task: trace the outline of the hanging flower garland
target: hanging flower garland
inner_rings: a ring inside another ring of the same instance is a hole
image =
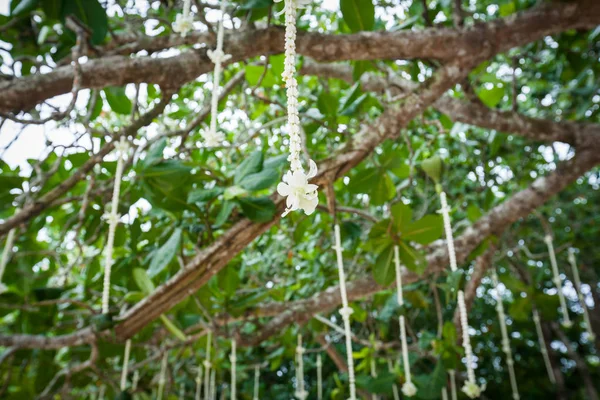
[[[202,384],[203,370],[202,366],[198,366],[197,376],[196,377],[195,381],[196,385],[195,394],[195,400],[201,400],[201,392]]]
[[[572,327],[572,322],[570,319],[565,299],[562,288],[562,281],[561,281],[557,264],[556,257],[553,245],[553,240],[551,235],[545,235],[544,240],[548,249],[551,265],[553,276],[553,281],[557,289],[560,305],[562,312],[563,316],[563,320],[562,325],[566,328]]]
[[[222,133],[217,132],[218,110],[218,105],[220,93],[221,92],[220,81],[223,63],[231,59],[231,55],[223,53],[224,28],[223,23],[225,16],[225,6],[226,2],[222,0],[220,9],[221,13],[221,19],[219,20],[217,34],[217,42],[215,50],[208,50],[207,54],[210,59],[215,65],[213,75],[213,89],[211,95],[211,117],[209,131],[203,134],[206,147],[212,147],[219,146],[224,140]]]
[[[211,369],[212,365],[211,361],[211,349],[212,331],[209,330],[207,336],[206,354],[206,358],[203,363],[205,371],[205,380],[204,384],[205,386],[204,390],[205,394],[205,400],[211,400],[212,396],[211,395]]]
[[[283,177],[282,181],[276,189],[281,196],[286,197],[286,208],[282,216],[286,216],[289,212],[301,209],[308,215],[313,213],[318,203],[317,185],[309,184],[308,180],[317,175],[317,167],[313,160],[309,160],[309,171],[307,175],[302,166],[300,155],[302,147],[302,140],[300,132],[300,124],[298,106],[298,85],[295,77],[296,69],[295,65],[296,55],[296,18],[298,2],[305,3],[298,0],[285,0],[285,56],[284,69],[282,76],[286,86],[289,142],[289,154],[290,169]],[[278,2],[283,0],[274,0]]]
[[[457,400],[456,380],[456,374],[454,369],[451,369],[448,371],[450,376],[451,396],[452,400]]]
[[[447,201],[447,196],[439,182],[442,170],[442,162],[438,155],[422,162],[422,168],[426,173],[435,183],[435,188],[440,198],[441,209],[438,211],[443,215],[443,220],[451,272],[455,273],[458,269],[457,266],[456,255],[453,238],[451,223],[449,214],[450,208]],[[461,390],[470,398],[476,398],[480,396],[485,387],[478,386],[475,377],[473,366],[473,357],[468,328],[468,323],[466,306],[464,298],[464,292],[459,289],[457,298],[459,314],[461,323],[463,340],[463,347],[465,351],[466,364],[468,380]]]
[[[298,334],[296,351],[297,367],[297,389],[294,396],[300,400],[304,400],[308,397],[308,393],[305,389],[304,380],[304,365],[303,360],[304,354],[306,349],[303,347],[302,336],[301,334]]]
[[[120,386],[121,391],[125,391],[127,382],[128,366],[130,355],[131,345],[131,341],[129,338],[126,342],[124,354],[123,364],[121,377]]]
[[[575,287],[578,294],[578,298],[580,303],[583,310],[583,316],[586,330],[588,334],[588,340],[592,342],[594,341],[596,336],[592,329],[589,316],[588,308],[585,299],[581,290],[581,283],[579,273],[575,256],[575,249],[570,248],[568,258],[571,265],[572,270],[572,274],[574,278]]]
[[[317,368],[317,400],[322,400],[322,363],[321,354],[317,354],[316,366]]]
[[[124,136],[121,140],[114,145],[117,152],[117,161],[112,198],[110,214],[105,215],[109,227],[105,251],[104,277],[102,300],[102,313],[106,315],[109,311],[110,299],[110,290],[111,272],[113,261],[114,240],[117,225],[120,219],[118,212],[120,190],[125,160],[129,147]]]
[[[341,244],[340,229],[338,224],[336,223],[334,227],[334,235],[335,245],[333,248],[336,252],[337,263],[340,285],[340,292],[343,306],[339,311],[342,317],[344,325],[346,347],[348,368],[348,375],[350,394],[350,400],[356,400],[356,394],[355,379],[353,355],[350,321],[350,316],[353,312],[353,308],[349,307],[346,288],[346,281],[343,263],[342,253],[343,249]]]
[[[259,388],[260,380],[260,367],[257,363],[254,368],[254,383],[253,396],[253,400],[259,400],[259,392],[260,386]]]
[[[232,346],[230,358],[231,364],[231,398],[232,400],[236,400],[237,396],[236,391],[236,364],[237,360],[236,351],[236,340],[232,338]]]
[[[184,38],[189,32],[193,30],[193,18],[190,13],[191,5],[191,0],[184,0],[183,13],[181,14],[177,14],[176,19],[172,26],[174,32],[179,33]]]
[[[538,337],[538,341],[548,375],[549,379],[553,385],[556,383],[555,377],[549,357],[544,337],[541,325],[540,317],[537,309],[533,309],[533,320],[535,325],[536,331]]]
[[[6,266],[11,256],[12,250],[14,244],[16,232],[16,228],[13,228],[8,232],[5,244],[0,260],[0,294],[4,293],[7,289],[7,287],[2,281],[3,275],[5,271]]]
[[[161,363],[161,368],[158,383],[158,389],[157,398],[158,400],[162,400],[163,396],[164,388],[166,381],[166,374],[168,359],[168,354],[165,350]]]
[[[515,373],[511,347],[506,324],[506,319],[502,299],[499,292],[499,286],[498,277],[496,271],[492,269],[492,278],[496,294],[496,299],[497,303],[496,308],[500,325],[502,338],[502,349],[506,356],[506,361],[508,368],[509,376],[512,392],[512,396],[514,400],[519,400],[520,398]]]
[[[405,375],[406,380],[401,389],[403,394],[408,397],[416,395],[417,389],[412,380],[410,369],[410,364],[408,355],[408,351],[406,334],[405,319],[404,315],[400,315],[399,320],[401,344],[402,346],[402,356]],[[404,305],[403,296],[402,281],[399,254],[399,249],[396,244],[394,247],[394,259],[397,288],[397,299],[398,305],[402,307]]]

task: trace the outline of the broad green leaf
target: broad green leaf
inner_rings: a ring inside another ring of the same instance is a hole
[[[470,222],[475,222],[479,219],[480,219],[483,214],[483,212],[477,205],[473,204],[472,204],[468,206],[467,211],[467,216]]]
[[[232,200],[239,197],[245,196],[248,192],[240,186],[235,185],[229,187],[225,189],[224,194],[223,196],[224,200]]]
[[[423,170],[436,184],[440,182],[442,171],[442,162],[441,158],[437,155],[436,155],[428,159],[422,161],[421,166]]]
[[[269,56],[269,63],[271,67],[271,70],[274,75],[277,79],[281,79],[281,76],[284,70],[284,64],[285,56],[284,54],[281,54],[277,55],[273,55]]]
[[[240,184],[245,177],[251,174],[257,173],[262,169],[263,159],[263,153],[260,151],[256,151],[251,153],[248,157],[244,159],[240,165],[236,169],[234,180],[234,184]]]
[[[373,275],[375,280],[379,285],[386,286],[390,285],[394,281],[395,277],[395,267],[393,263],[393,259],[394,255],[393,246],[389,246],[381,252],[376,259],[373,269]]]
[[[373,30],[375,18],[375,9],[372,0],[340,0],[340,7],[344,20],[352,32],[368,31]]]
[[[407,231],[412,219],[413,212],[409,205],[405,205],[401,200],[391,206],[391,210],[392,220],[394,224],[396,232],[397,233],[402,235]]]
[[[406,240],[414,241],[422,245],[428,244],[441,237],[443,230],[443,217],[440,215],[427,215],[419,220],[409,225],[402,233],[402,237]]]
[[[123,87],[108,87],[103,90],[107,101],[113,111],[119,114],[126,115],[130,115],[132,110],[132,103],[128,98]]]
[[[163,159],[163,152],[167,144],[167,140],[163,137],[157,141],[152,144],[145,157],[140,163],[142,170],[156,164]]]
[[[141,268],[134,268],[133,273],[133,277],[136,284],[145,295],[149,294],[155,290],[155,286],[145,270]]]
[[[240,186],[245,189],[249,191],[256,191],[266,189],[271,187],[277,183],[280,179],[280,175],[278,171],[274,169],[264,169],[257,173],[252,174],[248,175],[240,182]]]
[[[175,256],[180,246],[182,236],[182,232],[181,228],[176,228],[170,237],[154,254],[148,270],[148,274],[151,278],[162,272]]]
[[[446,370],[442,362],[438,361],[434,370],[431,374],[423,375],[418,375],[414,377],[418,391],[418,398],[425,400],[436,400],[440,398],[441,390],[446,386],[447,380],[447,375]]]
[[[369,193],[373,184],[378,178],[379,170],[376,168],[366,168],[355,175],[351,177],[350,182],[348,186],[348,190],[352,193]]]
[[[235,266],[230,264],[225,268],[218,273],[218,282],[219,286],[226,294],[230,296],[234,294],[240,283],[239,270]]]
[[[63,21],[68,15],[74,15],[92,30],[91,42],[96,45],[101,44],[104,40],[105,36],[108,31],[108,21],[106,13],[104,9],[98,0],[65,0],[62,9],[62,17]]]
[[[402,264],[412,271],[420,275],[424,270],[426,266],[426,260],[424,256],[410,245],[403,241],[399,242],[399,253],[400,259]]]
[[[196,189],[189,193],[187,201],[189,203],[201,203],[213,200],[223,193],[223,188],[216,187],[209,189]]]
[[[164,315],[161,315],[160,318],[163,323],[169,332],[170,332],[181,341],[186,341],[187,337],[175,324]]]
[[[249,65],[245,67],[245,76],[246,80],[250,86],[257,86],[260,82],[260,86],[268,88],[272,87],[276,82],[276,77],[270,69],[265,70],[265,66],[257,66]]]
[[[372,185],[369,194],[371,198],[371,203],[374,205],[382,205],[394,197],[396,193],[394,185],[392,180],[388,174],[384,172],[378,178],[378,179],[371,183]]]
[[[396,375],[391,372],[387,371],[379,372],[377,377],[372,377],[365,375],[361,375],[357,376],[356,381],[357,386],[366,390],[371,393],[384,394],[388,394],[392,392],[393,385],[398,383]]]
[[[235,206],[235,202],[231,201],[224,201],[215,220],[215,227],[219,227],[223,225],[227,220],[231,214]]]
[[[516,7],[514,2],[512,1],[508,1],[510,2],[505,2],[504,4],[500,4],[499,9],[499,15],[502,17],[506,17],[516,12]]]
[[[477,92],[478,96],[485,105],[491,108],[493,108],[497,106],[505,95],[505,89],[504,85],[494,85],[491,89],[483,88]]]
[[[251,197],[247,197],[243,198],[238,198],[237,201],[246,217],[255,222],[261,223],[270,221],[275,214],[276,210],[275,203],[270,198],[266,197],[255,198]]]

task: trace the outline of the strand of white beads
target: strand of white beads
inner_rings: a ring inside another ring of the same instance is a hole
[[[203,370],[202,366],[198,366],[197,376],[196,377],[195,381],[196,385],[195,394],[195,400],[201,400],[201,392],[202,384]]]
[[[260,367],[257,363],[254,368],[254,385],[253,396],[253,400],[259,400],[259,393],[260,385],[259,387],[260,381]]]
[[[549,379],[553,385],[556,383],[555,377],[549,357],[544,337],[541,325],[540,317],[537,309],[533,309],[533,320],[535,325],[536,331],[538,337],[538,341],[548,375]]]
[[[568,310],[562,288],[562,281],[561,281],[554,249],[553,244],[553,240],[551,235],[545,235],[544,240],[548,249],[553,275],[553,281],[557,289],[560,305],[562,312],[563,316],[563,320],[562,325],[567,328],[572,327],[572,322],[569,316]]]
[[[317,354],[317,359],[316,363],[317,371],[317,400],[322,400],[322,363],[321,354]]]
[[[443,387],[441,392],[442,398],[442,400],[448,400],[448,396],[447,389],[446,387]]]
[[[16,228],[13,228],[8,232],[5,244],[2,253],[0,260],[0,294],[4,293],[7,289],[7,287],[2,281],[6,266],[11,256],[12,251],[14,244],[16,233]]]
[[[211,400],[212,396],[211,395],[211,390],[210,381],[211,377],[210,375],[212,363],[211,365],[211,349],[212,331],[209,330],[207,336],[206,354],[206,358],[203,363],[205,371],[205,390],[204,388],[205,394],[205,400]]]
[[[575,287],[577,291],[579,301],[583,310],[583,316],[586,330],[588,334],[588,340],[592,342],[594,341],[596,336],[592,329],[590,320],[589,315],[588,307],[585,301],[584,295],[581,290],[581,282],[575,256],[575,249],[570,248],[568,257],[572,270],[572,274],[574,279]]]
[[[123,363],[120,385],[120,386],[121,391],[125,391],[127,382],[128,366],[130,356],[131,346],[131,341],[129,338],[126,342],[125,347]]]
[[[353,309],[349,307],[348,302],[346,288],[346,281],[343,263],[342,253],[343,249],[341,243],[339,224],[335,224],[334,229],[335,246],[333,248],[336,252],[337,263],[340,285],[340,292],[343,306],[340,311],[344,324],[348,369],[348,373],[350,396],[349,400],[356,400],[356,392],[354,367],[351,332],[350,321],[350,316],[353,312]]]
[[[236,364],[237,360],[236,351],[236,340],[232,338],[232,348],[230,357],[231,365],[231,398],[232,400],[236,400],[237,396],[236,391],[237,382],[236,384]]]
[[[213,89],[211,95],[211,117],[209,131],[203,135],[206,147],[212,147],[219,146],[224,139],[223,135],[219,132],[217,132],[218,112],[218,103],[221,90],[220,83],[222,68],[223,63],[231,59],[231,55],[223,53],[224,30],[223,23],[225,16],[225,6],[226,2],[222,0],[220,10],[222,15],[220,21],[219,19],[217,34],[217,44],[215,50],[208,50],[207,54],[210,59],[215,65],[213,75]]]
[[[184,38],[189,32],[193,30],[193,18],[190,14],[191,4],[191,0],[184,0],[183,10],[182,14],[177,14],[175,22],[172,25],[173,31],[180,34]]]
[[[305,389],[304,378],[304,366],[303,359],[305,351],[302,340],[302,335],[298,334],[296,351],[297,363],[297,373],[298,371],[297,380],[297,390],[294,395],[300,400],[304,400],[308,397],[308,393]]]
[[[164,388],[166,381],[166,373],[168,358],[168,354],[165,350],[161,363],[161,368],[158,383],[158,389],[157,398],[158,400],[162,400],[163,396]]]
[[[120,189],[124,167],[124,163],[129,147],[124,136],[121,140],[114,145],[117,152],[117,161],[110,213],[105,217],[108,221],[109,228],[105,251],[104,278],[102,300],[102,313],[106,315],[109,311],[110,299],[110,286],[111,272],[113,261],[114,240],[115,236],[116,228],[120,218],[118,212]]]
[[[298,106],[298,84],[295,76],[296,72],[295,64],[296,60],[296,32],[297,0],[285,0],[285,53],[284,70],[282,74],[286,87],[289,143],[289,154],[290,169],[283,177],[282,182],[278,185],[277,190],[280,195],[286,197],[286,209],[282,216],[286,215],[293,210],[303,209],[308,216],[313,213],[318,203],[317,185],[307,183],[309,179],[317,175],[317,167],[313,160],[309,161],[309,173],[305,174],[301,161],[302,140]]]
[[[510,345],[510,341],[506,324],[506,318],[502,301],[499,290],[499,286],[498,277],[496,271],[492,269],[492,278],[495,290],[497,303],[496,308],[500,325],[502,340],[502,349],[506,356],[506,361],[508,369],[512,392],[512,396],[514,400],[519,400],[520,398],[514,368],[514,362]]]
[[[461,290],[458,291],[458,301],[463,342],[463,347],[465,351],[465,355],[468,379],[461,390],[469,397],[473,399],[479,397],[483,390],[476,382],[473,366],[473,354],[470,339],[469,330],[466,307],[464,297],[464,292]]]
[[[457,396],[456,379],[456,374],[454,369],[451,369],[448,371],[450,376],[451,396],[452,400],[457,400]]]

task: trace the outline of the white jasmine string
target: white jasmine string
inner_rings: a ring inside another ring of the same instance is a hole
[[[573,275],[574,279],[575,287],[577,291],[579,301],[583,310],[583,316],[586,330],[588,334],[588,340],[593,342],[596,336],[592,329],[587,305],[585,299],[581,290],[581,283],[579,273],[575,256],[575,249],[570,248],[568,258],[571,265]]]
[[[396,244],[394,247],[394,257],[395,269],[397,288],[397,301],[399,306],[403,306],[403,295],[402,280],[400,264],[399,255],[399,248]]]
[[[193,18],[190,14],[191,4],[191,0],[184,0],[183,10],[183,14],[177,14],[176,19],[172,26],[174,32],[179,33],[184,38],[189,32],[193,30]]]
[[[348,369],[348,374],[350,394],[350,400],[356,400],[356,394],[353,356],[350,321],[350,316],[353,312],[353,309],[349,307],[347,297],[345,277],[342,254],[342,249],[339,224],[335,224],[334,228],[335,246],[332,248],[336,251],[337,263],[340,285],[340,292],[343,306],[340,311],[344,324]]]
[[[217,42],[215,50],[208,50],[207,55],[214,64],[213,81],[213,86],[211,96],[211,118],[209,132],[204,134],[205,145],[208,147],[212,147],[219,146],[224,139],[221,133],[217,132],[218,110],[218,103],[221,90],[220,83],[222,64],[232,58],[231,55],[223,53],[224,30],[223,23],[225,16],[225,1],[221,1],[221,5],[220,9],[221,13],[221,19],[219,20],[217,34]]]
[[[109,310],[110,300],[110,285],[111,271],[113,263],[114,240],[115,236],[116,228],[120,218],[118,212],[120,189],[124,166],[124,162],[128,151],[129,146],[124,136],[121,140],[114,145],[117,152],[117,162],[114,183],[110,213],[106,217],[109,226],[105,252],[104,278],[102,300],[102,313],[107,314]]]
[[[436,188],[439,192],[441,207],[440,213],[442,213],[445,232],[448,250],[451,271],[453,272],[457,271],[457,265],[455,249],[454,245],[453,236],[449,214],[450,209],[447,202],[446,193],[442,190],[440,185],[436,185]]]
[[[443,387],[441,392],[442,398],[442,400],[448,400],[448,396],[447,389],[446,387]]]
[[[237,395],[236,394],[236,363],[237,359],[236,354],[236,340],[232,338],[232,346],[230,358],[231,364],[231,398],[232,400],[236,400]]]
[[[317,359],[316,363],[317,371],[317,400],[322,400],[322,361],[321,354],[317,354]]]
[[[135,392],[137,389],[138,384],[139,380],[139,371],[136,370],[134,373],[132,381],[132,392]]]
[[[375,354],[373,354],[370,360],[370,373],[372,378],[376,378],[377,376],[377,374],[375,362],[375,357],[374,359]],[[378,398],[378,396],[377,395],[373,393],[371,396],[372,400],[377,400]]]
[[[537,309],[533,309],[533,320],[535,325],[536,331],[538,337],[538,341],[543,358],[545,364],[549,379],[553,385],[556,383],[555,377],[549,357],[541,325],[540,317]]]
[[[129,338],[126,342],[125,347],[123,363],[120,385],[120,386],[121,391],[125,391],[127,382],[128,366],[130,355],[131,345],[131,341]]]
[[[406,381],[402,387],[402,391],[405,396],[410,397],[414,396],[418,390],[412,381],[410,370],[406,333],[405,320],[404,315],[399,316],[400,335],[402,346],[402,355]],[[401,274],[399,255],[399,249],[396,244],[394,247],[394,258],[396,278],[397,288],[397,301],[399,306],[403,306],[404,303],[403,298],[403,294]]]
[[[508,369],[512,392],[512,396],[514,400],[519,400],[520,398],[515,374],[513,357],[505,319],[506,318],[502,301],[499,290],[498,276],[495,270],[492,270],[492,278],[496,294],[496,299],[497,303],[496,308],[500,325],[502,340],[502,349],[506,356],[506,361]]]
[[[562,281],[561,281],[558,268],[554,249],[553,244],[553,240],[551,235],[545,235],[544,240],[548,249],[553,276],[553,281],[557,289],[558,293],[559,301],[563,316],[563,320],[562,325],[568,328],[572,326],[562,288]]]
[[[299,400],[303,400],[308,397],[308,393],[305,389],[304,380],[304,370],[303,357],[305,352],[305,348],[303,347],[302,336],[301,334],[298,334],[297,341],[296,353],[297,363],[297,390],[295,395]]]
[[[257,363],[254,368],[254,385],[253,396],[253,400],[259,400],[259,395],[260,371],[260,367]]]
[[[7,286],[1,282],[2,281],[6,266],[11,256],[12,251],[14,244],[16,232],[16,228],[13,228],[8,232],[4,248],[3,247],[2,255],[0,259],[0,295],[7,290]]]
[[[216,373],[214,369],[211,371],[210,382],[210,399],[212,400],[216,400],[217,393],[216,386]]]
[[[282,217],[295,210],[302,209],[308,215],[313,213],[318,203],[317,185],[307,183],[309,179],[317,175],[317,167],[313,160],[309,161],[309,173],[305,174],[301,161],[302,141],[298,107],[298,85],[295,77],[296,71],[295,63],[296,59],[296,17],[298,5],[296,0],[285,0],[285,54],[284,69],[282,76],[286,86],[289,142],[289,154],[290,169],[284,176],[282,181],[276,189],[281,196],[287,197],[285,210]]]
[[[394,400],[400,400],[399,395],[398,387],[396,383],[394,383],[392,387],[393,397]],[[388,366],[388,370],[391,372],[393,372],[393,368],[392,361],[388,359],[387,362]]]
[[[161,363],[161,367],[158,384],[158,392],[157,396],[158,400],[162,400],[164,389],[164,388],[166,381],[166,373],[168,358],[168,354],[165,350]]]
[[[448,371],[450,376],[451,396],[452,400],[457,400],[456,380],[455,371],[454,369],[451,369]]]
[[[197,376],[196,377],[195,381],[196,385],[195,396],[195,400],[201,400],[201,394],[202,382],[203,370],[202,366],[198,366]]]
[[[210,382],[211,377],[210,374],[212,365],[210,359],[211,361],[211,349],[212,331],[209,330],[207,336],[206,354],[206,358],[203,363],[205,370],[205,383],[204,381],[205,387],[205,400],[211,400],[211,394],[210,389],[211,391]]]

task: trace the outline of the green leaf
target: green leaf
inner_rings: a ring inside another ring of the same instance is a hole
[[[379,172],[378,168],[367,168],[359,172],[351,178],[348,186],[348,190],[352,193],[369,193],[371,189],[372,185],[378,178],[377,176]]]
[[[146,154],[145,158],[140,162],[142,169],[145,169],[163,160],[163,152],[166,147],[167,143],[166,137],[161,139],[153,143],[150,148]]]
[[[483,88],[477,92],[478,96],[485,105],[491,108],[496,107],[500,102],[504,96],[505,92],[505,88],[504,85],[494,85],[491,89]]]
[[[176,228],[171,236],[154,254],[148,270],[148,274],[150,277],[154,277],[164,270],[164,269],[176,255],[179,248],[182,236],[182,232],[181,228]]]
[[[430,400],[434,400],[439,399],[441,390],[446,386],[447,379],[446,376],[446,370],[442,362],[438,361],[434,370],[431,374],[423,375],[418,375],[414,377],[418,391],[418,395],[419,399]]]
[[[170,332],[181,341],[185,341],[187,338],[185,334],[170,320],[164,315],[161,315],[160,318],[163,323],[169,332]]]
[[[261,223],[270,221],[275,214],[276,208],[275,204],[270,198],[266,197],[255,198],[251,197],[247,197],[243,198],[238,198],[237,201],[246,217],[255,222]]]
[[[352,32],[367,31],[373,30],[374,25],[375,9],[372,0],[340,0],[340,7],[344,20]]]
[[[33,289],[33,293],[37,301],[51,300],[55,300],[59,298],[64,291],[65,290],[61,288],[49,287],[42,287]]]
[[[409,225],[403,233],[402,231],[402,236],[404,239],[414,241],[422,245],[428,244],[441,237],[443,230],[443,219],[441,215],[427,215],[419,220]]]
[[[132,110],[132,103],[128,98],[123,87],[108,87],[104,89],[105,97],[111,108],[115,112],[119,114],[126,115],[130,115]]]
[[[394,197],[396,193],[394,185],[392,180],[387,173],[383,173],[376,181],[371,183],[372,186],[369,194],[371,198],[371,204],[376,205],[382,205]]]
[[[260,86],[269,88],[276,84],[276,78],[272,71],[269,68],[265,73],[265,66],[257,66],[249,65],[245,67],[245,76],[246,80],[250,86],[257,86],[260,82]]]
[[[215,220],[215,227],[219,227],[223,225],[227,220],[232,212],[234,207],[235,207],[235,203],[231,201],[224,201],[221,208],[219,211]]]
[[[242,161],[242,162],[236,169],[234,180],[234,184],[240,184],[242,180],[247,176],[258,172],[261,170],[263,162],[263,155],[261,151],[255,151]]]
[[[136,284],[145,295],[149,294],[155,290],[155,286],[145,270],[141,268],[134,268],[133,273],[133,277]]]
[[[395,267],[393,263],[393,259],[394,255],[393,246],[389,246],[381,252],[376,259],[373,269],[373,275],[375,280],[379,285],[386,286],[390,285],[394,281],[395,277]]]
[[[477,205],[473,204],[472,204],[468,206],[467,211],[467,215],[468,219],[472,222],[476,222],[479,218],[480,219],[483,214],[483,212]]]
[[[426,260],[424,256],[410,245],[403,241],[399,242],[399,257],[402,264],[412,271],[420,275],[424,270],[426,266]]]
[[[371,393],[384,394],[388,394],[392,392],[393,385],[397,383],[397,379],[396,375],[388,371],[384,371],[379,373],[377,377],[372,377],[365,375],[361,375],[357,376],[356,382],[357,386],[366,390]]]
[[[62,19],[65,20],[67,16],[74,15],[82,22],[90,28],[92,32],[91,40],[92,44],[100,44],[103,42],[108,30],[108,21],[106,13],[104,9],[98,0],[64,0],[64,4],[62,8]]]
[[[442,170],[442,162],[441,158],[437,155],[436,155],[428,159],[422,161],[421,166],[423,170],[436,184],[440,182]]]
[[[218,273],[218,283],[220,288],[229,296],[233,295],[237,289],[240,283],[240,278],[238,269],[233,265],[229,265]]]
[[[499,15],[502,17],[506,17],[516,12],[516,7],[514,2],[513,1],[509,1],[499,6]]]
[[[219,187],[208,189],[196,189],[189,193],[187,201],[189,203],[201,203],[213,200],[221,194],[223,193],[223,188]]]
[[[392,220],[394,224],[397,234],[403,234],[407,230],[411,222],[413,213],[412,209],[407,205],[400,201],[391,206],[391,210]]]
[[[39,0],[21,0],[11,12],[10,15],[13,17],[21,15],[31,11],[35,8],[36,8],[39,2]]]
[[[49,19],[53,19],[58,20],[60,17],[63,5],[63,0],[42,0],[42,8],[44,12]]]
[[[265,169],[260,172],[248,175],[244,178],[240,184],[241,187],[249,191],[256,191],[266,189],[271,187],[277,183],[280,179],[280,175],[278,171],[274,169]]]

